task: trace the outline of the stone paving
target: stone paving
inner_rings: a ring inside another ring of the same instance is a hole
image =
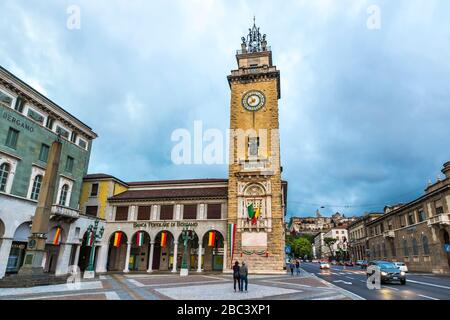
[[[299,276],[283,275],[249,275],[248,293],[234,292],[232,275],[220,274],[201,274],[193,273],[187,277],[181,277],[177,274],[114,274],[102,275],[96,279],[75,284],[68,284],[27,288],[0,289],[0,299],[49,300],[193,300],[339,300],[349,300],[355,298],[352,294],[320,279],[313,275],[303,271]]]

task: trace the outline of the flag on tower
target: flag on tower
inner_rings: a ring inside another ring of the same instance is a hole
[[[209,233],[208,246],[210,247],[214,247],[215,243],[215,241],[216,235],[214,231],[212,231],[210,232]]]
[[[140,247],[141,246],[144,244],[144,233],[141,231],[136,233],[136,245]]]
[[[114,247],[120,247],[121,243],[122,234],[121,232],[117,232],[115,233],[114,242]]]
[[[61,229],[59,226],[56,230],[55,235],[53,239],[53,245],[58,245],[60,244],[61,236]]]
[[[255,213],[253,204],[250,204],[247,206],[248,216],[251,219],[255,218],[254,217]]]
[[[167,233],[165,232],[164,231],[161,235],[161,247],[163,247],[163,249],[166,245],[167,237]]]

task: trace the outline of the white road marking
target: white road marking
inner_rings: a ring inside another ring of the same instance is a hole
[[[352,280],[354,280],[354,278],[347,276],[345,277]]]
[[[444,289],[450,290],[450,287],[446,286],[443,286],[429,283],[418,281],[408,279],[407,282],[409,282],[419,284],[430,286],[436,287]]]
[[[428,296],[424,295],[418,295],[421,297],[432,300],[441,300],[439,299]]]
[[[382,287],[382,288],[387,289],[394,290],[395,291],[399,291],[399,289],[391,287],[383,286]]]
[[[137,287],[144,287],[145,285],[141,283],[136,280],[132,279],[127,279],[128,282],[136,286]]]
[[[271,283],[281,285],[279,284],[290,285],[298,286],[300,287],[311,288],[311,286],[309,285],[298,284],[294,283],[290,283],[279,281],[263,280],[260,281],[262,282]]]
[[[117,293],[113,291],[109,292],[105,292],[105,297],[106,295],[107,300],[121,300]]]
[[[344,296],[345,295],[336,295],[338,296],[333,296],[329,297],[317,298],[311,300],[342,300],[348,297]]]
[[[352,282],[348,282],[341,280],[336,280],[332,282],[337,283],[343,283],[348,285],[352,285]]]

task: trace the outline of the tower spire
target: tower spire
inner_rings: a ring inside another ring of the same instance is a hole
[[[267,47],[266,34],[261,34],[260,32],[260,28],[256,26],[256,16],[254,16],[253,21],[254,19],[254,23],[252,28],[249,28],[249,33],[247,37],[243,37],[241,38],[242,42],[241,47],[243,53],[251,53],[267,51]]]

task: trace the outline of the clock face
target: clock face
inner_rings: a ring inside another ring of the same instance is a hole
[[[262,108],[265,104],[265,95],[260,91],[249,91],[243,96],[242,103],[245,109],[249,110],[250,111],[256,111]]]

